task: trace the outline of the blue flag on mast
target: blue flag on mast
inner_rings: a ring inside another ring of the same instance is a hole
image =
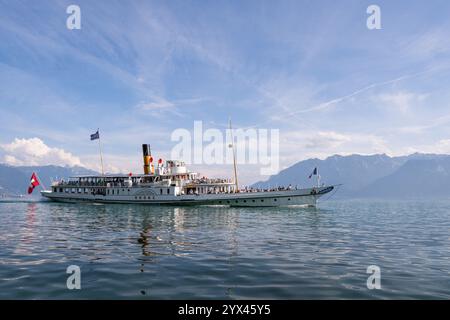
[[[90,135],[90,140],[92,140],[90,141],[95,140],[100,138],[99,133],[98,129],[96,133]]]
[[[318,171],[316,166],[313,171],[309,176],[309,179],[311,179],[313,175],[317,175]]]

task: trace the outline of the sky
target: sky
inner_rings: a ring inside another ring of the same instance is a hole
[[[225,130],[230,116],[235,128],[279,129],[280,170],[302,160],[315,157],[322,159],[335,154],[369,154],[384,153],[393,156],[422,152],[431,153],[450,153],[450,19],[450,1],[324,1],[279,0],[203,1],[176,0],[164,1],[44,1],[0,1],[0,162],[12,165],[78,165],[100,170],[98,143],[88,139],[99,127],[107,172],[142,172],[141,143],[149,143],[156,157],[168,158],[174,145],[170,135],[178,128],[193,130],[195,121],[202,121],[204,127]],[[81,30],[69,30],[66,26],[67,6],[77,4],[81,10]],[[377,4],[381,11],[381,30],[367,29],[367,6]],[[238,167],[242,184],[250,183],[263,178],[250,164]],[[196,165],[204,174],[232,176],[230,165]]]

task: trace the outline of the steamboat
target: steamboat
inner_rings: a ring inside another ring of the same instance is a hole
[[[161,158],[154,165],[149,144],[143,144],[144,174],[110,174],[78,176],[52,183],[51,189],[41,191],[42,196],[54,201],[67,202],[82,202],[163,205],[211,205],[257,207],[289,206],[293,205],[316,206],[319,197],[332,191],[335,186],[317,185],[316,187],[300,188],[291,186],[263,189],[251,188],[239,189],[236,175],[234,180],[200,177],[198,173],[189,171],[183,161],[169,160],[163,162]]]

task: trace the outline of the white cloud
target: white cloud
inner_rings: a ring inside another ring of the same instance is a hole
[[[342,134],[335,132],[325,132],[321,131],[323,132],[318,132],[310,137],[306,139],[305,148],[311,149],[332,148],[336,148],[346,142],[350,141],[351,137],[347,135]]]
[[[404,148],[403,147],[402,154],[409,154],[418,152],[419,153],[424,153],[445,154],[450,154],[450,139],[442,139],[433,143],[425,144],[418,144]]]
[[[346,133],[331,131],[307,131],[305,132],[284,132],[280,142],[280,157],[282,160],[282,167],[288,166],[301,160],[312,158],[318,158],[323,159],[334,154],[344,155],[357,154],[370,154],[383,153],[392,154],[392,150],[389,149],[385,140],[381,137],[373,134],[353,133]]]
[[[137,106],[138,109],[145,111],[160,110],[168,108],[173,108],[175,105],[171,102],[161,98],[160,97],[157,101],[149,102],[140,102]]]
[[[450,52],[450,41],[448,37],[448,32],[445,27],[440,29],[435,29],[427,31],[419,35],[416,34],[407,39],[403,41],[403,45],[404,49],[408,54],[418,58],[431,58],[436,56],[440,54],[444,54]]]
[[[208,100],[208,98],[191,98],[181,99],[170,101],[162,97],[153,95],[152,94],[151,101],[142,101],[138,103],[135,107],[136,110],[146,113],[150,113],[154,116],[161,117],[167,116],[171,117],[174,115],[179,117],[183,117],[183,114],[180,112],[181,108],[179,107],[195,105]]]
[[[105,173],[143,173],[143,165],[142,160],[139,153],[129,155],[125,155],[103,154],[103,158],[104,170]],[[87,154],[82,157],[84,165],[88,168],[94,170],[100,173],[102,169],[99,154]]]
[[[0,145],[0,147],[5,154],[3,158],[3,162],[12,165],[47,165],[78,166],[82,166],[81,159],[62,149],[49,147],[40,139],[35,137],[28,139],[23,139],[15,138],[12,143]]]
[[[386,94],[382,94],[378,96],[379,100],[383,103],[385,103],[388,107],[392,107],[396,108],[399,112],[405,113],[409,111],[411,107],[416,105],[426,99],[427,95],[425,94],[418,94],[407,92],[400,91],[400,92]]]

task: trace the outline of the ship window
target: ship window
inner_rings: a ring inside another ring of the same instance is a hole
[[[170,189],[167,189],[167,194],[170,194]]]
[[[113,196],[114,194],[114,190],[115,189],[111,190]]]
[[[163,190],[161,188],[160,190],[160,194],[162,195],[163,194]]]
[[[231,201],[227,201],[228,205],[230,202]]]
[[[63,188],[61,188],[60,187],[59,192],[63,192]]]
[[[261,202],[264,202],[264,199],[261,199]]]
[[[135,196],[135,199],[137,199],[137,196]]]
[[[222,201],[219,201],[220,204],[222,204]]]
[[[252,200],[252,202],[255,202],[255,200]]]
[[[274,201],[277,201],[277,199],[274,199]]]
[[[288,202],[289,201],[292,199],[288,198]]]
[[[244,204],[245,203],[248,201],[244,200]]]
[[[235,202],[236,203],[238,203],[237,199]]]

